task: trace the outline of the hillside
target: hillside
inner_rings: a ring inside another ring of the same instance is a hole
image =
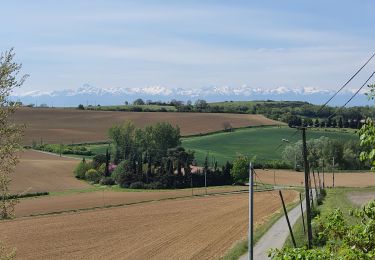
[[[282,123],[266,118],[261,115],[237,114],[197,113],[155,112],[123,112],[101,111],[91,111],[72,109],[34,108],[21,108],[14,114],[14,121],[19,124],[26,124],[24,144],[30,145],[34,141],[38,143],[74,143],[91,142],[107,140],[107,131],[112,125],[131,120],[139,127],[143,127],[158,122],[167,122],[180,127],[181,134],[185,136],[190,135],[198,135],[218,131],[222,131],[228,123],[233,128],[264,125],[276,125]]]

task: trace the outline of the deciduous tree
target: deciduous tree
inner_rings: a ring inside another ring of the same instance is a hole
[[[19,144],[22,136],[23,129],[24,128],[13,123],[10,119],[11,116],[19,105],[17,102],[11,102],[10,97],[11,94],[14,89],[20,87],[24,82],[27,76],[28,75],[18,76],[22,65],[14,62],[15,53],[12,49],[1,54],[0,59],[0,219],[4,219],[12,217],[14,213],[14,208],[17,202],[16,198],[11,200],[9,187],[11,180],[11,175],[18,161],[18,158],[16,153],[20,148]]]

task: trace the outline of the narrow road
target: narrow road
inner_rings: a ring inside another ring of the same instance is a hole
[[[269,249],[274,248],[282,248],[285,242],[289,235],[289,231],[285,217],[286,216],[282,216],[261,238],[254,246],[254,260],[260,260],[269,259],[268,254]],[[296,223],[301,214],[300,204],[299,204],[288,212],[289,219],[292,226]],[[247,253],[239,258],[241,260],[248,260],[248,253]],[[305,212],[305,206],[306,204],[304,199],[303,204],[303,209]],[[315,193],[313,191],[314,199],[314,203],[316,198]]]

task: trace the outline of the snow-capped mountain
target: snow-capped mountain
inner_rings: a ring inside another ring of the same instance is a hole
[[[12,99],[21,101],[25,104],[33,103],[37,105],[46,104],[49,106],[77,106],[78,104],[91,105],[115,105],[124,104],[125,100],[130,103],[136,99],[141,98],[145,100],[152,100],[169,101],[173,99],[186,101],[189,100],[194,101],[198,99],[204,99],[209,102],[220,101],[263,100],[305,101],[317,104],[323,104],[334,92],[330,90],[323,90],[311,87],[292,88],[280,87],[271,89],[253,88],[246,85],[238,87],[220,86],[210,86],[197,89],[171,88],[163,86],[152,86],[141,88],[98,88],[86,84],[77,89],[68,89],[48,92],[35,90],[36,91],[16,93],[12,96]],[[347,89],[339,94],[331,101],[330,105],[339,106],[343,104],[351,97],[355,90]],[[365,95],[362,93],[356,96],[348,106],[365,105],[371,105],[372,103],[368,101]]]

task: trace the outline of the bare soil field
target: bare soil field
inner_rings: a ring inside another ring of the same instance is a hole
[[[83,209],[88,209],[98,207],[132,204],[150,201],[156,201],[166,199],[188,197],[192,195],[191,189],[170,190],[158,191],[135,191],[131,192],[123,191],[110,191],[102,189],[103,191],[69,194],[64,194],[56,196],[46,196],[22,199],[16,207],[16,216],[18,217],[43,214],[54,212],[60,212]],[[227,192],[246,191],[248,187],[236,186],[226,186],[224,187],[213,187],[208,189],[208,194],[214,194]],[[194,188],[193,193],[195,195],[204,195],[205,191],[204,188]]]
[[[189,135],[219,131],[224,129],[223,123],[229,123],[235,128],[249,126],[284,124],[282,123],[268,119],[261,115],[235,114],[213,113],[188,113],[166,112],[128,112],[94,111],[85,111],[73,109],[35,108],[20,108],[14,115],[14,122],[26,125],[24,144],[30,145],[33,141],[40,142],[41,138],[46,143],[74,143],[100,141],[108,140],[107,131],[113,124],[131,120],[139,127],[141,127],[158,122],[167,122],[180,127],[182,135]]]
[[[366,204],[372,200],[375,200],[375,192],[365,192],[359,191],[357,192],[351,192],[347,193],[347,196],[350,201],[354,204],[358,206],[362,206]]]
[[[265,170],[257,169],[256,172],[262,182],[270,184],[282,185],[303,186],[304,180],[304,175],[302,172],[298,172],[289,170],[271,170],[273,169]],[[335,173],[335,187],[362,187],[375,186],[375,173],[367,172],[347,172],[343,173]],[[325,187],[332,187],[333,180],[332,179],[332,173],[325,173]],[[318,176],[315,172],[316,182],[318,186]],[[321,172],[320,174],[321,182],[323,182],[323,177]],[[312,178],[312,172],[310,177]],[[275,175],[275,181],[273,180]],[[314,183],[311,184],[314,185]]]
[[[80,189],[90,187],[87,183],[78,180],[73,177],[73,170],[79,161],[74,159],[65,158],[34,151],[26,150],[20,153],[20,160],[12,177],[12,181],[10,187],[12,193],[24,193],[51,191],[61,191],[73,189]]]
[[[226,195],[190,198],[141,204],[116,208],[96,210],[65,214],[23,218],[0,222],[0,240],[7,241],[8,246],[17,247],[17,258],[22,259],[218,259],[237,241],[244,238],[247,234],[248,198],[247,194]],[[268,216],[280,209],[280,202],[275,191],[256,193],[254,200],[255,206],[255,220],[258,225],[266,221]],[[298,193],[294,191],[284,191],[284,199],[288,202],[294,201],[297,197]]]

